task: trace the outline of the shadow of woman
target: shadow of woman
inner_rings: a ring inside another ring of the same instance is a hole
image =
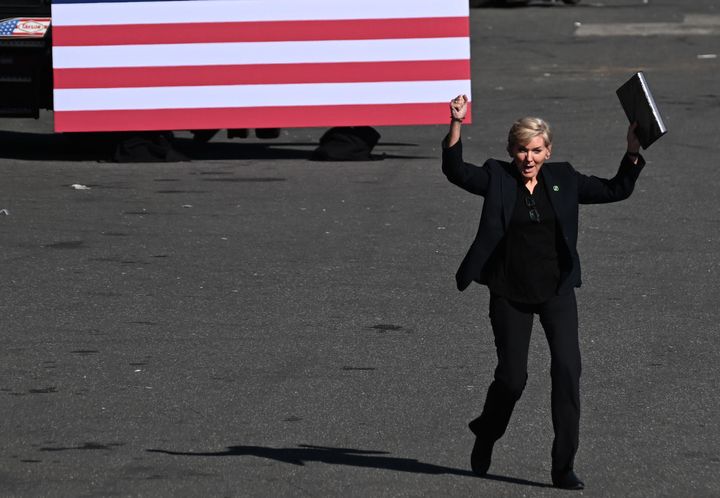
[[[229,457],[236,456],[251,456],[270,459],[281,462],[300,466],[304,466],[306,462],[319,462],[329,464],[381,469],[422,474],[431,474],[435,475],[446,474],[468,477],[476,477],[474,473],[468,470],[459,469],[422,462],[415,459],[404,458],[389,456],[389,452],[346,448],[342,448],[307,445],[300,445],[288,448],[273,448],[269,447],[237,445],[227,447],[224,451],[208,452],[184,452],[159,449],[147,449],[148,452],[179,456]],[[538,487],[549,487],[549,485],[510,477],[492,475],[488,474],[485,479]]]

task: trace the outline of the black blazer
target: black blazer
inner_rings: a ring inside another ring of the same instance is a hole
[[[488,159],[481,168],[464,162],[462,156],[462,145],[459,140],[454,146],[443,148],[442,170],[450,182],[470,192],[484,197],[484,201],[478,231],[472,244],[456,273],[457,288],[462,291],[473,281],[487,285],[487,264],[491,255],[504,236],[509,224],[518,192],[518,183],[515,166],[506,161]],[[636,166],[627,156],[623,158],[617,173],[611,180],[580,174],[568,162],[546,163],[541,168],[565,246],[568,264],[562,265],[558,294],[563,294],[581,285],[580,261],[577,250],[578,226],[578,204],[608,203],[626,199],[633,191],[636,181],[645,162],[641,156]]]

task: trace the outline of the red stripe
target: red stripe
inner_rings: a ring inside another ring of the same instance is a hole
[[[293,64],[195,66],[124,68],[90,68],[54,69],[54,89],[149,87],[227,85],[280,84],[329,83],[396,81],[470,80],[470,64],[468,60],[447,60],[443,61],[403,61],[352,63],[315,63]]]
[[[219,129],[231,128],[286,128],[301,127],[414,125],[443,124],[448,122],[448,103],[428,104],[317,106],[251,108],[183,109],[120,111],[63,111],[55,113],[55,131],[62,132],[156,130]]]
[[[340,40],[467,37],[469,33],[469,21],[467,17],[442,17],[434,18],[381,19],[316,21],[223,22],[209,23],[144,24],[87,26],[53,26],[53,46],[83,46],[145,44],[207,43]]]

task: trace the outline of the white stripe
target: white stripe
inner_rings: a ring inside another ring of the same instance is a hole
[[[229,86],[98,89],[74,89],[54,90],[54,111],[158,109],[299,106],[308,105],[328,105],[425,103],[446,102],[456,95],[461,94],[471,95],[471,85],[469,80],[448,80],[450,81],[319,84],[273,85],[251,85]]]
[[[359,2],[351,2],[344,0],[197,0],[191,1],[143,2],[122,2],[87,4],[52,4],[52,18],[54,26],[78,25],[181,23],[186,22],[212,22],[359,19],[426,17],[469,17],[469,4],[467,0],[363,0]]]
[[[368,62],[385,61],[470,59],[469,38],[437,38],[431,39],[368,40],[288,42],[273,42],[137,45],[84,47],[53,47],[53,64],[55,68],[91,68],[212,65],[235,64],[319,63],[328,62]]]

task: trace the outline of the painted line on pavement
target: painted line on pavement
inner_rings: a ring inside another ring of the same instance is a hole
[[[582,24],[577,27],[575,35],[579,37],[586,37],[595,36],[602,37],[625,36],[720,36],[720,15],[709,15],[691,14],[686,15],[682,23],[612,23],[604,24],[600,23]]]

